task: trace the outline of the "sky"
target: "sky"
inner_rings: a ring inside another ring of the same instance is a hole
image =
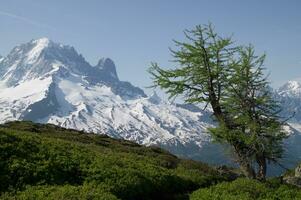
[[[77,51],[83,55],[90,64],[95,65],[101,57],[108,57],[113,59],[117,67],[117,71],[120,79],[128,81],[144,89],[152,84],[151,79],[147,71],[151,62],[156,62],[166,68],[171,68],[174,64],[170,62],[172,58],[169,51],[169,47],[174,48],[173,40],[184,40],[183,30],[193,28],[199,24],[206,24],[210,21],[215,27],[217,32],[223,36],[232,35],[237,44],[253,44],[258,54],[266,53],[267,57],[265,65],[269,73],[272,86],[277,87],[289,80],[301,78],[301,1],[297,0],[177,0],[52,0],[45,1],[37,0],[0,0],[0,55],[5,56],[14,46],[38,38],[47,37],[56,42],[70,45],[75,47]]]

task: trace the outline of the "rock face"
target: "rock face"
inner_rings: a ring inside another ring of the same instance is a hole
[[[151,145],[158,145],[178,155],[208,162],[214,164],[222,164],[233,163],[225,155],[225,150],[223,146],[211,143],[211,137],[206,133],[206,128],[214,125],[209,110],[201,110],[198,106],[175,104],[163,100],[155,93],[148,97],[144,91],[128,82],[119,80],[115,64],[110,58],[101,58],[96,66],[90,65],[73,47],[56,43],[46,38],[41,38],[15,47],[6,57],[0,57],[0,123],[15,120],[30,120],[41,123],[51,123],[65,127],[103,134],[134,141],[140,144]],[[289,117],[295,111],[295,116],[291,118],[289,126],[290,136],[285,142],[286,148],[286,155],[289,159],[283,162],[289,167],[295,165],[301,158],[301,83],[294,81],[290,81],[275,92],[275,97],[280,99],[285,108],[282,114]],[[279,168],[275,168],[274,174],[280,173]]]
[[[301,188],[301,163],[300,165],[296,167],[294,171],[285,175],[284,174],[283,180],[287,183],[293,185],[294,185]]]
[[[301,178],[301,166],[300,164],[297,168],[296,166],[295,173],[295,177],[300,178]]]

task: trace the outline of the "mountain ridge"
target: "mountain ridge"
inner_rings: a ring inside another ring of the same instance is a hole
[[[48,39],[33,40],[28,43],[15,47],[7,57],[0,63],[2,74],[0,74],[2,85],[0,102],[4,105],[0,109],[3,113],[0,117],[1,122],[16,120],[30,120],[43,123],[52,123],[69,128],[74,128],[99,133],[105,133],[115,137],[120,137],[136,141],[143,144],[162,144],[161,138],[167,145],[171,143],[181,145],[192,142],[196,137],[199,144],[208,140],[208,136],[203,133],[208,123],[199,123],[202,113],[192,113],[188,110],[160,100],[157,95],[148,97],[141,89],[132,85],[128,82],[119,80],[114,62],[108,58],[101,59],[96,66],[90,65],[73,47],[55,43]],[[186,136],[191,131],[190,138]]]

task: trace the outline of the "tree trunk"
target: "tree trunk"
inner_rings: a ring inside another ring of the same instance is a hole
[[[266,176],[267,166],[266,160],[264,155],[257,155],[256,157],[256,161],[258,165],[258,169],[257,176],[256,174],[257,179],[261,180],[265,180]]]
[[[247,178],[254,179],[256,178],[255,171],[251,166],[252,165],[246,164],[240,164],[242,171],[243,169],[244,174]]]
[[[254,179],[256,178],[256,174],[254,169],[245,156],[240,147],[238,147],[237,142],[232,144],[234,146],[235,152],[238,158],[238,163],[245,176],[249,178]],[[227,128],[232,129],[232,123],[229,122],[224,115],[218,100],[216,98],[214,91],[212,93],[211,100],[210,102],[213,109],[213,113],[219,122],[219,123],[223,123],[225,124]]]
[[[238,153],[237,152],[238,160],[238,164],[239,164],[241,169],[246,177],[249,178],[254,179],[256,178],[256,174],[255,171],[252,166],[247,160],[246,162],[246,158]]]
[[[254,169],[250,162],[249,162],[248,158],[245,154],[241,148],[241,146],[240,148],[237,142],[236,144],[232,144],[234,147],[234,151],[237,157],[237,163],[239,164],[240,168],[244,174],[247,178],[255,179],[256,178],[256,174]]]

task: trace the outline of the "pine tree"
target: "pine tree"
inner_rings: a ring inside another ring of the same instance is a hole
[[[254,47],[250,46],[245,47],[241,47],[238,52],[239,54],[239,62],[231,67],[232,72],[229,81],[228,96],[224,102],[227,108],[227,112],[231,117],[236,125],[240,127],[244,136],[245,143],[248,144],[248,151],[247,156],[256,162],[258,171],[256,177],[259,179],[265,179],[267,168],[267,161],[277,162],[282,157],[283,151],[282,142],[286,135],[282,128],[283,124],[280,120],[280,116],[278,115],[281,111],[279,103],[274,100],[271,89],[264,73],[263,62],[264,64],[265,55],[259,57],[255,55]]]
[[[214,30],[211,24],[203,26],[198,26],[193,30],[184,32],[189,42],[175,42],[179,50],[171,50],[174,60],[179,66],[174,69],[170,69],[166,70],[153,63],[149,71],[153,78],[154,87],[158,86],[166,91],[170,98],[182,95],[186,103],[204,103],[211,106],[213,114],[219,125],[215,128],[208,129],[214,139],[220,142],[231,144],[238,163],[247,177],[254,178],[258,177],[264,179],[266,172],[266,162],[271,160],[276,162],[282,155],[282,148],[281,143],[284,136],[281,129],[281,124],[278,120],[277,111],[277,103],[272,100],[271,95],[268,91],[268,83],[264,77],[262,65],[264,60],[264,56],[258,57],[254,56],[254,51],[252,47],[245,47],[235,46],[231,38],[224,38],[217,35]],[[256,176],[254,162],[258,164],[258,171]]]

